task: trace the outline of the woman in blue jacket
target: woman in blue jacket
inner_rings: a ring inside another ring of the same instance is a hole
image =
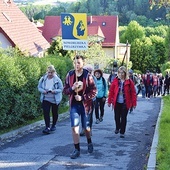
[[[45,75],[40,78],[38,85],[38,89],[41,94],[40,99],[40,100],[42,103],[42,105],[44,117],[46,127],[43,131],[44,134],[49,134],[51,130],[52,131],[55,131],[56,129],[56,123],[58,119],[58,107],[62,99],[62,97],[63,85],[61,80],[57,75],[55,69],[53,65],[51,65],[47,68],[47,72]],[[52,124],[50,128],[50,110],[52,107]]]
[[[94,76],[96,77],[97,81],[96,80],[97,94],[95,104],[95,108],[96,124],[97,124],[103,121],[104,112],[104,108],[107,96],[108,96],[108,87],[105,79],[104,79],[102,70],[98,69],[94,71]],[[99,112],[100,109],[100,114]]]

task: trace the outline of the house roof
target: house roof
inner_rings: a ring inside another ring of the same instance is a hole
[[[116,37],[118,32],[118,16],[88,16],[87,18],[88,30],[88,34],[89,36],[96,35],[104,38],[104,42],[103,40],[102,45],[104,47],[111,47],[115,46],[116,43],[118,43],[117,40],[118,38]],[[57,36],[61,36],[61,25],[60,16],[47,16],[45,19],[44,25],[42,31],[43,29],[43,35],[49,43],[51,43],[53,38]]]
[[[51,43],[53,38],[57,36],[61,36],[61,31],[59,35],[59,30],[61,30],[60,16],[46,16],[45,19],[43,28],[43,32],[42,34],[49,43]]]
[[[115,46],[116,42],[117,44],[116,39],[118,37],[115,37],[119,34],[117,34],[118,30],[118,16],[89,16],[87,17],[88,27],[91,26],[100,26],[101,29],[103,33],[105,38],[103,43],[102,44],[103,47],[111,47]]]
[[[0,2],[0,27],[1,33],[5,34],[6,38],[16,46],[23,52],[29,53],[29,55],[35,56],[40,52],[49,47],[49,43],[48,42],[42,35],[34,24],[30,22],[26,16],[24,14],[15,4],[12,0],[2,0]]]
[[[89,25],[88,28],[88,36],[98,36],[103,38],[104,40],[105,37],[100,27],[101,26],[97,26]]]

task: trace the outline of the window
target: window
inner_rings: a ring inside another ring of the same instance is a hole
[[[102,22],[102,26],[105,26],[106,24],[106,22]]]

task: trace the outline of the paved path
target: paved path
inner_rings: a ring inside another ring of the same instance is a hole
[[[151,98],[149,101],[138,96],[138,105],[134,112],[128,115],[127,129],[125,138],[123,139],[114,133],[115,126],[113,116],[113,112],[106,104],[105,111],[104,121],[99,124],[93,124],[93,133],[92,140],[94,144],[94,151],[91,155],[87,153],[86,138],[81,136],[81,156],[73,161],[69,156],[73,149],[71,131],[69,117],[62,121],[58,122],[56,132],[49,135],[43,135],[42,133],[43,127],[39,124],[38,128],[29,129],[32,126],[27,127],[28,129],[25,133],[16,134],[15,138],[13,137],[4,141],[4,136],[1,136],[0,157],[0,169],[3,170],[83,170],[141,170],[146,169],[147,163],[157,119],[160,110],[161,102],[161,98]]]

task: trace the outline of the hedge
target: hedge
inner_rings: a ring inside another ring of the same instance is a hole
[[[72,67],[72,63],[71,59],[52,55],[44,58],[26,57],[12,52],[13,55],[6,53],[1,48],[0,53],[0,89],[1,93],[0,98],[0,127],[1,131],[7,128],[11,128],[20,125],[24,124],[29,121],[41,116],[42,112],[40,100],[40,94],[37,89],[38,81],[45,73],[48,65],[53,64],[55,67],[60,78],[64,81],[66,74]],[[62,103],[64,104],[68,99],[64,95]]]

